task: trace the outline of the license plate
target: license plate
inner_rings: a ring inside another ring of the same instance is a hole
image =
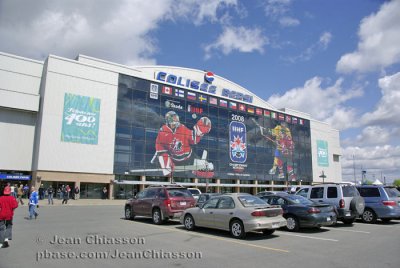
[[[351,214],[352,213],[348,212],[344,215],[349,216],[351,216]]]
[[[180,202],[181,207],[182,206],[186,206],[187,203],[185,202]]]
[[[327,221],[331,221],[331,217],[327,217]]]
[[[279,223],[272,223],[272,228],[279,228],[280,227]]]

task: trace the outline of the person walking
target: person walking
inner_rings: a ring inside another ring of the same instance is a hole
[[[102,199],[107,199],[107,193],[108,191],[106,187],[104,187],[102,191]]]
[[[5,248],[9,246],[9,241],[12,240],[12,230],[14,211],[18,206],[18,203],[15,197],[11,196],[11,187],[5,187],[3,192],[3,196],[0,197],[0,248]]]
[[[62,187],[61,191],[63,198],[62,204],[66,204],[68,203],[69,195],[66,187]]]
[[[53,187],[52,186],[51,184],[47,190],[48,198],[48,204],[54,205],[53,197],[54,191]]]
[[[21,183],[17,190],[17,196],[18,200],[22,206],[23,204],[24,206],[23,198],[22,200],[23,194],[23,186]]]
[[[35,218],[35,220],[38,216],[38,214],[35,209],[38,205],[38,194],[34,187],[32,185],[31,189],[31,193],[29,199],[29,220],[31,220],[34,216]]]

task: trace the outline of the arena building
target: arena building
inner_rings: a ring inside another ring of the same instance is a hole
[[[63,185],[78,186],[81,190],[81,198],[99,198],[105,186],[110,198],[126,198],[149,185],[175,183],[212,192],[244,192],[255,193],[262,190],[280,190],[289,186],[309,184],[325,181],[342,182],[341,173],[339,132],[325,123],[314,120],[307,114],[285,108],[275,107],[244,88],[209,71],[167,66],[130,67],[82,55],[73,60],[51,55],[43,62],[0,52],[0,183],[42,185],[46,188],[51,183],[56,189]]]

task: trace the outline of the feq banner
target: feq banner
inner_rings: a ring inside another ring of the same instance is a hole
[[[328,167],[329,165],[329,161],[328,146],[328,142],[323,140],[317,140],[317,154],[318,166],[324,167]]]
[[[64,105],[62,126],[61,141],[66,142],[71,142],[85,144],[98,144],[98,139],[99,121],[101,100],[96,98],[65,93],[64,100]]]

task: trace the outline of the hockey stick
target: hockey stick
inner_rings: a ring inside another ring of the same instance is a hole
[[[268,140],[276,144],[277,142],[273,139],[264,134],[262,129],[266,129],[266,128],[261,126],[254,118],[251,118],[252,120],[256,125],[257,126],[260,128],[261,134],[264,137]]]

